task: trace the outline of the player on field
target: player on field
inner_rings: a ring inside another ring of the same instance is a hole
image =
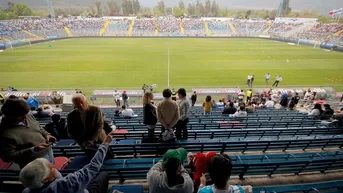
[[[271,77],[270,73],[267,73],[265,76],[265,84],[268,85],[269,83],[269,81]]]
[[[276,79],[273,85],[271,85],[277,87],[280,82],[282,81],[282,78],[279,74],[276,78]]]

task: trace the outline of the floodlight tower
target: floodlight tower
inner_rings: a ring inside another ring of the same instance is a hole
[[[55,18],[54,8],[52,2],[52,0],[45,0],[45,1],[48,6],[50,13],[51,18]]]
[[[280,0],[279,8],[278,8],[277,12],[276,17],[281,17],[285,12],[285,10],[286,12],[288,8],[289,10],[290,0]]]

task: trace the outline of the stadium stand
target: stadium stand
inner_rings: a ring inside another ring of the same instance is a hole
[[[153,36],[156,26],[156,20],[154,19],[136,19],[133,27],[132,36]]]
[[[203,21],[200,19],[184,19],[183,22],[184,29],[185,31],[185,35],[188,36],[205,36],[206,34],[206,33]]]
[[[210,31],[211,31],[212,36],[223,36],[228,35],[232,33],[229,25],[228,21],[212,20],[208,20],[210,21],[207,21],[208,26]]]
[[[130,26],[131,21],[129,20],[111,20],[104,34],[104,36],[126,36]]]

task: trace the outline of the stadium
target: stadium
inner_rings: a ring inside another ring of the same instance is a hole
[[[220,16],[219,11],[224,12],[215,1],[210,1],[208,14],[203,14],[197,4],[189,3],[188,7],[179,1],[179,6],[169,7],[159,0],[152,16],[145,16],[135,1],[94,1],[98,14],[58,16],[52,0],[45,0],[49,16],[19,15],[12,19],[10,11],[17,13],[21,4],[8,3],[8,8],[0,11],[0,103],[1,107],[0,142],[0,192],[100,192],[147,193],[171,192],[290,193],[294,192],[343,193],[343,132],[343,65],[343,29],[342,16],[343,8],[335,7],[325,16],[301,17],[301,13],[291,12],[290,0],[281,0],[273,16],[267,10],[264,17],[252,16],[259,11],[247,10],[245,16]],[[111,10],[120,3],[121,7],[114,15]],[[105,4],[101,14],[98,2]],[[195,13],[191,14],[191,6],[195,7]]]

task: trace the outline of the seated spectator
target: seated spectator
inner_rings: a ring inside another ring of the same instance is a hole
[[[128,108],[124,105],[122,107],[121,116],[125,118],[130,118],[135,117],[134,111],[133,110]]]
[[[79,193],[83,192],[94,193],[106,193],[108,189],[108,174],[104,172],[99,173],[108,150],[109,144],[112,140],[111,136],[107,136],[103,142],[99,147],[96,153],[88,165],[85,166],[81,169],[73,173],[69,173],[67,176],[63,177],[62,176],[52,163],[47,160],[42,158],[36,159],[28,164],[20,171],[19,178],[24,187],[26,188],[22,193],[31,193],[35,192],[40,193],[45,193],[49,192],[54,193]]]
[[[239,104],[237,100],[234,101],[234,106],[236,109],[239,108]]]
[[[247,114],[245,106],[240,106],[240,109],[236,111],[236,113],[231,116],[233,117],[247,117]]]
[[[188,164],[193,173],[193,177],[194,185],[196,191],[195,191],[196,193],[198,188],[200,185],[200,179],[202,176],[204,174],[208,172],[207,170],[207,166],[211,158],[217,154],[214,152],[202,153],[198,153],[195,155],[194,155],[190,152],[188,155]]]
[[[66,119],[62,118],[61,117],[59,114],[55,114],[51,116],[52,122],[49,123],[45,125],[45,128],[47,132],[48,132],[57,139],[59,140],[62,139],[67,139],[69,138],[67,132],[67,130]]]
[[[114,116],[116,117],[120,117],[121,112],[119,111],[121,110],[116,109],[115,112]]]
[[[203,106],[202,104],[204,111],[204,115],[210,115],[212,110],[212,104],[211,100],[212,100],[211,96],[208,95],[203,103]]]
[[[233,114],[238,110],[234,107],[234,103],[232,102],[230,102],[229,106],[225,108],[224,109],[222,113],[223,114]]]
[[[248,113],[252,113],[256,110],[255,109],[252,104],[251,102],[248,102],[246,106],[246,112]]]
[[[28,163],[33,160],[37,158],[44,158],[48,159],[52,163],[54,163],[54,157],[52,152],[50,143],[56,141],[56,138],[52,136],[46,131],[40,127],[34,116],[29,113],[30,108],[25,100],[19,99],[8,99],[2,107],[1,112],[2,110],[3,116],[0,126],[0,155],[3,160],[7,162],[13,162],[18,164],[22,168]]]
[[[51,117],[51,115],[44,111],[43,110],[42,106],[41,108],[40,106],[37,110],[37,112],[38,113],[34,114],[35,118],[44,118]]]
[[[324,104],[324,110],[321,116],[321,120],[327,120],[331,118],[334,114],[334,112],[332,108],[331,108],[329,104]]]
[[[321,104],[318,104],[318,103],[314,105],[314,107],[308,115],[311,116],[321,116],[323,114],[323,110],[322,109]]]
[[[273,98],[268,98],[267,102],[265,104],[266,108],[274,108],[275,102],[271,99]]]
[[[205,176],[204,174],[201,178],[201,184],[199,187],[199,193],[217,193],[221,192],[238,193],[245,193],[244,189],[240,186],[234,186],[228,185],[228,181],[231,175],[232,166],[232,162],[231,158],[226,155],[224,155],[218,154],[211,158],[208,165],[207,169],[210,177],[213,183],[213,185],[206,186],[206,181],[207,181]]]
[[[147,175],[147,178],[149,186],[149,192],[156,193],[193,193],[194,187],[193,182],[189,175],[183,166],[183,162],[187,159],[187,151],[183,148],[179,148],[172,150],[168,150],[165,154],[162,160],[155,164],[149,171]]]
[[[36,107],[30,107],[30,112],[29,113],[34,116],[38,113],[37,112],[35,108]]]
[[[51,116],[54,114],[53,108],[49,105],[48,104],[44,104],[43,107],[43,111],[47,113]]]

